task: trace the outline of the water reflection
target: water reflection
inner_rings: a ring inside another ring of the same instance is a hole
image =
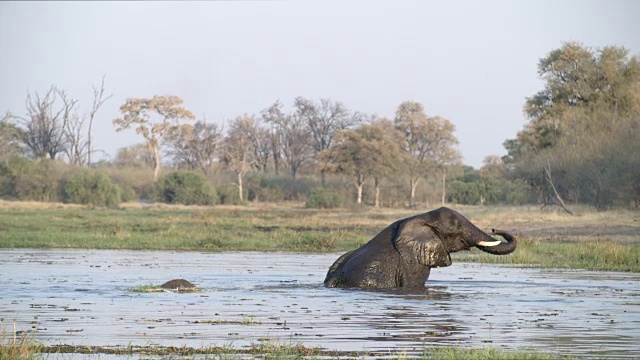
[[[418,292],[325,289],[322,280],[337,254],[230,253],[156,252],[64,250],[24,250],[0,250],[0,327],[12,332],[14,320],[19,330],[32,332],[37,339],[47,344],[116,346],[160,344],[166,346],[244,346],[270,339],[346,351],[419,351],[426,345],[451,345],[475,347],[528,348],[591,356],[639,358],[640,352],[639,275],[635,274],[509,268],[496,266],[462,263],[433,271],[425,289]],[[134,287],[161,283],[174,278],[185,278],[200,287],[197,293],[141,293],[129,291]]]

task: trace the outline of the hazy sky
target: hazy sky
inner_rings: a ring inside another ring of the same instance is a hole
[[[478,168],[486,155],[504,155],[503,141],[514,137],[526,121],[521,113],[525,99],[543,88],[537,73],[537,61],[567,41],[578,41],[589,47],[620,45],[640,55],[640,1],[537,0],[533,1],[427,1],[381,0],[289,1],[110,2],[0,2],[0,111],[24,115],[27,92],[44,94],[53,83],[80,100],[81,111],[89,110],[93,86],[106,74],[106,89],[115,96],[102,107],[94,128],[94,146],[114,156],[118,148],[143,141],[133,130],[117,134],[111,124],[125,98],[175,94],[183,98],[186,106],[200,118],[221,123],[243,114],[257,114],[280,98],[289,112],[296,96],[314,99],[327,98],[343,102],[349,109],[393,118],[397,106],[406,99],[422,102],[428,115],[441,115],[457,126],[456,134],[465,163]]]

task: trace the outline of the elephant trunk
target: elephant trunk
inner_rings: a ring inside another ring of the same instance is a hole
[[[507,242],[503,242],[499,240],[495,240],[485,241],[485,240],[477,242],[475,246],[479,249],[485,252],[497,255],[505,255],[510,253],[514,251],[516,247],[517,243],[515,237],[508,233],[504,231],[492,229],[492,234],[502,236]]]

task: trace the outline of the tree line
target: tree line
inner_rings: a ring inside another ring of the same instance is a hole
[[[118,188],[121,200],[153,198],[168,201],[193,202],[180,187],[195,187],[193,193],[208,199],[203,203],[259,201],[309,200],[331,206],[347,203],[381,206],[411,206],[450,202],[466,204],[524,203],[557,204],[567,208],[567,203],[589,203],[602,210],[616,206],[640,206],[640,140],[638,129],[640,106],[640,68],[637,55],[630,57],[626,49],[612,46],[593,50],[576,43],[567,43],[540,60],[538,70],[545,88],[527,99],[524,108],[528,122],[515,138],[505,141],[506,157],[488,156],[479,170],[462,164],[453,122],[441,116],[427,114],[423,105],[415,101],[406,101],[398,105],[392,120],[352,110],[340,102],[325,97],[318,100],[296,97],[288,110],[279,99],[256,114],[242,114],[221,124],[197,119],[177,95],[158,95],[148,98],[128,98],[120,107],[121,116],[111,122],[117,131],[135,131],[141,138],[141,143],[119,149],[111,161],[92,162],[92,125],[98,111],[111,96],[104,92],[104,77],[100,87],[94,87],[92,105],[80,116],[79,104],[64,91],[53,87],[43,96],[28,93],[25,116],[6,115],[0,122],[0,190],[3,197],[53,200],[71,180],[63,177],[82,172],[85,183],[110,181]],[[59,185],[45,191],[46,186],[33,184],[33,191],[18,191],[36,180],[38,171],[53,173],[56,166],[70,166],[72,170],[60,171]],[[77,169],[99,171],[104,175],[98,180]]]
[[[526,99],[524,110],[528,122],[515,138],[507,140],[504,145],[509,154],[503,158],[506,169],[506,176],[524,181],[535,194],[538,202],[543,204],[586,203],[603,210],[616,206],[626,206],[638,208],[640,204],[640,61],[637,55],[630,56],[625,48],[614,46],[592,49],[575,42],[569,42],[539,60],[538,73],[544,81],[544,88]]]

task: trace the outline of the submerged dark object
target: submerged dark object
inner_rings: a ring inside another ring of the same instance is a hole
[[[185,279],[173,279],[162,284],[160,287],[161,288],[169,290],[192,289],[196,287],[196,286],[187,280]]]

